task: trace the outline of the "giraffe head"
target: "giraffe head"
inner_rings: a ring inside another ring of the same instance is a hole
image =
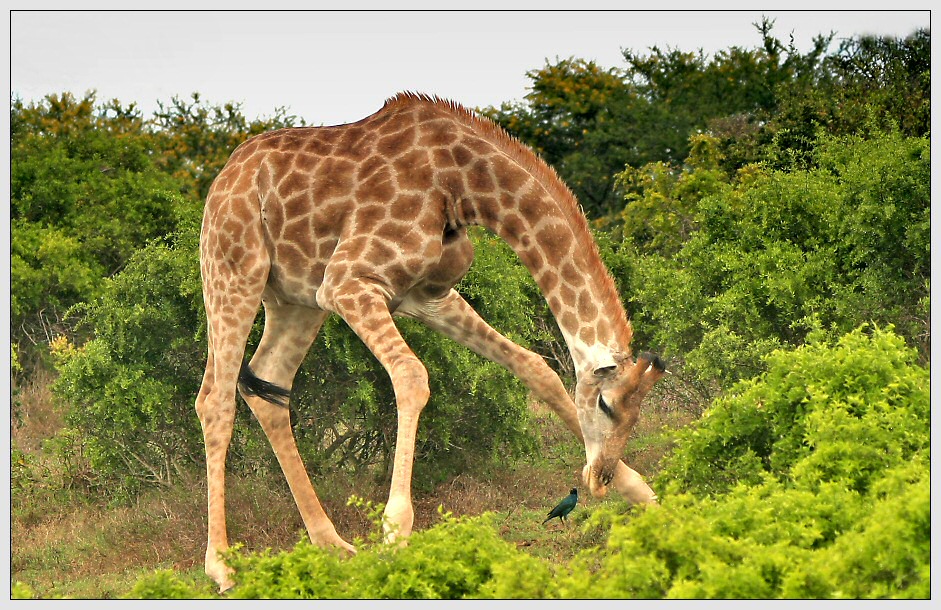
[[[583,470],[583,479],[595,497],[604,497],[621,455],[638,419],[641,403],[654,384],[665,374],[665,366],[658,356],[645,351],[635,361],[627,354],[616,354],[608,361],[597,363],[593,369],[580,376],[575,390],[575,404],[585,443],[587,463]]]

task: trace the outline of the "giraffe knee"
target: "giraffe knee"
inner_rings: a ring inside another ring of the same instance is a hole
[[[519,376],[527,382],[534,394],[541,400],[551,403],[563,396],[568,396],[558,375],[545,361],[542,357],[530,351],[525,358],[523,364],[524,372]]]
[[[391,376],[399,408],[411,408],[422,411],[430,396],[429,378],[426,367],[416,358],[412,357],[403,359],[396,363],[392,369]]]

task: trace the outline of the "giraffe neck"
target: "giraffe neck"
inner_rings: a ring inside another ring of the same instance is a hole
[[[481,225],[496,233],[515,251],[532,275],[549,305],[566,342],[579,376],[596,368],[613,364],[616,355],[629,354],[632,330],[613,280],[603,263],[584,216],[571,193],[553,173],[541,176],[536,172],[526,171],[525,184],[521,190],[501,193],[498,197],[480,196],[469,198],[464,215],[469,224]],[[546,178],[558,180],[558,185],[544,183]]]

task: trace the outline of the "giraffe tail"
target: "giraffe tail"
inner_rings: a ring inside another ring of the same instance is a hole
[[[240,387],[243,393],[248,396],[256,396],[266,401],[283,407],[287,407],[287,402],[291,394],[290,390],[285,389],[267,381],[261,379],[254,374],[246,361],[243,361],[239,374],[238,381]]]

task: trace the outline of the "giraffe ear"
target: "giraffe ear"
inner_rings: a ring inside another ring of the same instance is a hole
[[[612,358],[607,358],[596,363],[593,368],[593,372],[596,377],[602,378],[607,377],[614,373],[617,369],[617,362]]]

